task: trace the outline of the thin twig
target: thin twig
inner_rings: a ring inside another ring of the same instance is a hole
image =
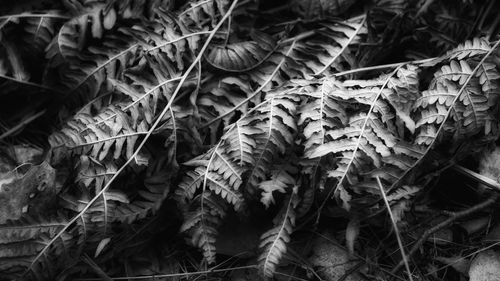
[[[71,17],[62,15],[54,14],[39,14],[27,13],[23,13],[21,14],[16,14],[6,15],[0,16],[0,19],[5,19],[9,20],[13,18],[35,18],[39,17],[46,18],[68,19],[72,18]]]
[[[422,6],[421,6],[416,15],[416,17],[418,17],[422,14],[425,13],[434,1],[435,0],[426,0]]]
[[[26,119],[21,121],[20,123],[9,129],[7,131],[0,135],[0,140],[2,140],[7,137],[13,134],[20,129],[38,118],[44,114],[46,110],[43,110],[33,115]]]
[[[164,274],[151,275],[143,276],[121,277],[116,277],[110,279],[114,280],[139,280],[148,279],[163,278],[184,277],[214,273],[218,273],[246,269],[253,269],[257,268],[257,265],[247,265],[249,266],[244,266],[228,268],[218,269],[210,269],[205,271],[189,272],[184,273]],[[81,281],[98,281],[103,279],[95,278],[83,278],[74,280]]]
[[[352,274],[357,270],[362,267],[365,263],[364,261],[363,261],[358,262],[358,263],[351,267],[347,270],[345,272],[338,280],[339,281],[344,281]]]
[[[0,78],[12,81],[17,83],[22,84],[33,87],[41,89],[48,91],[51,91],[61,95],[62,95],[66,94],[56,89],[48,87],[44,85],[27,81],[20,80],[9,76],[4,75],[0,75]]]
[[[406,64],[423,64],[429,62],[437,58],[429,58],[427,59],[418,60],[412,61],[408,61],[396,63],[381,65],[372,66],[354,69],[346,71],[335,73],[331,75],[335,77],[342,76],[355,73],[364,72],[375,70],[385,69],[390,68],[396,67],[400,67]]]
[[[362,261],[366,264],[372,266],[376,266],[383,272],[387,274],[392,276],[395,279],[397,279],[401,281],[406,281],[401,277],[397,275],[392,273],[389,271],[370,261],[366,259],[366,257],[361,256],[356,253],[352,253],[353,256]],[[315,231],[311,232],[326,240],[342,250],[347,252],[348,251],[345,246],[341,244],[334,240],[333,240],[326,236],[322,234]]]
[[[444,221],[438,224],[431,228],[426,230],[416,243],[414,245],[408,254],[407,259],[409,259],[414,255],[430,236],[440,230],[449,226],[459,219],[469,216],[474,213],[479,211],[495,203],[498,197],[498,193],[494,193],[491,197],[480,203],[462,211],[458,212],[450,213],[450,217]],[[392,271],[392,273],[397,273],[401,268],[403,266],[403,262],[400,262]]]
[[[436,269],[430,272],[428,272],[424,275],[429,276],[435,274],[435,273],[448,267],[459,262],[459,261],[464,260],[479,253],[487,250],[500,244],[500,241],[493,243],[483,248],[481,248],[465,256],[463,256],[450,263],[446,264],[446,265]]]
[[[408,257],[406,255],[398,227],[390,207],[390,205],[388,201],[382,184],[379,177],[377,175],[377,182],[383,199],[389,214],[390,218],[397,240],[399,248],[401,252],[402,257],[402,261],[404,264],[410,281],[413,281],[413,278],[410,269],[408,261]]]
[[[475,181],[495,189],[496,191],[500,191],[500,184],[496,181],[488,177],[482,175],[464,167],[459,165],[453,165],[452,168],[453,169],[458,172],[474,180]]]

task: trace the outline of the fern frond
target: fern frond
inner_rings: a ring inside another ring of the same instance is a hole
[[[272,193],[276,191],[282,193],[286,193],[288,188],[296,185],[296,181],[293,175],[297,171],[291,166],[283,166],[276,170],[271,173],[271,179],[266,181],[259,182],[258,188],[262,190],[262,194],[260,200],[265,207],[269,208],[270,205],[276,203]]]
[[[130,157],[133,153],[135,144],[139,136],[145,135],[149,127],[143,122],[135,125],[129,116],[120,109],[120,105],[116,106],[110,105],[97,115],[93,116],[83,112],[74,116],[73,120],[68,121],[67,125],[60,132],[56,132],[49,137],[49,142],[53,150],[67,150],[73,153],[80,154],[86,154],[100,161],[105,159],[108,155],[112,155],[113,159],[118,159],[123,153],[126,157]]]
[[[488,136],[495,127],[495,119],[492,115],[492,107],[499,96],[491,89],[496,89],[500,78],[498,70],[489,58],[479,61],[475,58],[485,52],[489,55],[492,51],[491,46],[480,39],[475,39],[450,52],[455,57],[463,59],[458,61],[451,59],[449,63],[443,65],[440,70],[436,72],[428,90],[424,91],[413,107],[416,112],[417,125],[420,129],[417,139],[420,143],[433,143],[441,129],[456,131],[456,138],[462,138],[471,137],[482,131]],[[444,123],[452,120],[455,122],[445,129]],[[472,46],[482,49],[478,51],[471,50]],[[449,53],[445,57],[450,57]]]
[[[255,41],[246,41],[244,42],[237,42],[225,45],[213,46],[206,58],[209,64],[219,69],[229,72],[243,72],[248,71],[256,67],[265,61],[271,54],[274,48],[271,44],[262,45]]]
[[[22,278],[23,273],[44,246],[47,240],[55,236],[60,229],[65,225],[66,219],[62,217],[44,218],[25,217],[20,220],[10,222],[0,226],[0,269],[3,278]],[[65,255],[64,251],[70,247],[71,234],[69,234],[56,243],[61,243],[67,245],[53,245],[56,250],[56,254]],[[35,274],[48,277],[48,272],[36,271]],[[57,267],[53,263],[52,268]],[[52,261],[46,260],[47,264]]]
[[[176,192],[178,200],[183,205],[189,204],[196,196],[197,191],[214,195],[218,195],[232,205],[236,211],[242,211],[244,202],[243,197],[244,192],[254,193],[260,182],[266,179],[269,171],[274,166],[273,161],[291,147],[293,143],[296,126],[293,115],[296,109],[298,97],[287,95],[287,91],[275,93],[269,96],[267,100],[254,108],[248,115],[243,117],[228,128],[217,145],[206,153],[184,164],[195,167],[194,171],[189,171]],[[269,204],[272,197],[272,191],[263,182],[265,204]],[[294,183],[294,179],[287,177],[283,180],[278,173],[276,180],[281,181],[286,185]],[[244,181],[243,174],[247,180],[243,188]],[[201,208],[203,208],[203,200],[201,200]]]
[[[421,191],[421,187],[417,186],[404,185],[396,189],[387,196],[387,200],[391,206],[391,210],[395,223],[402,227],[406,225],[405,220],[404,222],[405,213],[409,211],[413,204],[412,199],[416,196],[419,191]]]
[[[347,66],[351,63],[348,59],[349,49],[353,47],[354,43],[359,42],[361,34],[366,33],[366,28],[365,24],[366,16],[362,16],[341,22],[325,22],[318,38],[314,38],[304,41],[303,44],[299,44],[297,50],[304,57],[309,58],[308,61],[301,59],[305,66],[309,67],[315,75],[323,74],[328,69],[332,68],[338,71],[343,69],[340,63],[347,61]],[[310,58],[311,54],[316,54],[316,59]]]
[[[329,177],[338,180],[332,191],[342,198],[350,197],[342,193],[358,193],[378,194],[376,180],[377,176],[392,184],[400,179],[418,158],[423,151],[420,147],[411,145],[405,141],[405,129],[414,130],[414,125],[410,116],[410,111],[418,92],[418,81],[415,67],[409,66],[397,69],[390,75],[385,75],[372,80],[350,80],[342,82],[333,80],[324,81],[329,85],[325,94],[329,97],[349,114],[337,115],[338,120],[335,127],[322,129],[326,131],[320,139],[321,143],[305,153],[306,158],[313,159],[332,153],[336,156],[331,169],[326,172]],[[345,207],[349,208],[348,202],[344,201]],[[399,111],[403,115],[396,115]]]
[[[106,83],[106,78],[116,78],[121,76],[121,72],[134,58],[133,54],[139,48],[139,43],[134,38],[119,30],[113,33],[108,33],[104,35],[100,44],[80,46],[78,41],[74,38],[78,34],[75,30],[78,24],[71,22],[67,22],[61,29],[58,35],[57,40],[52,43],[47,55],[51,58],[54,64],[64,63],[64,67],[61,68],[61,86],[70,93],[77,93],[81,95],[84,101],[97,97],[100,92],[102,85]]]
[[[448,60],[459,60],[459,61],[470,58],[474,57],[483,56],[487,54],[491,49],[490,43],[484,38],[477,38],[479,37],[471,39],[473,40],[468,40],[461,44],[450,50],[444,55],[432,61],[429,65],[435,65],[439,63],[444,62]]]
[[[180,11],[178,15],[179,19],[183,26],[190,29],[197,29],[212,28],[219,22],[221,15],[225,14],[229,4],[229,1],[223,0],[199,0],[195,1],[191,1],[184,6]]]
[[[63,20],[67,18],[59,11],[46,11],[42,14],[36,14],[26,18],[24,28],[27,34],[23,37],[23,41],[35,48],[40,52],[44,51],[56,35],[59,28]]]
[[[222,219],[226,216],[226,203],[215,196],[213,196],[211,192],[206,191],[196,197],[193,201],[190,207],[192,210],[187,213],[184,224],[181,226],[180,231],[189,233],[191,237],[191,244],[201,249],[206,260],[210,264],[215,263],[216,251],[215,244],[218,232],[217,229],[222,223]]]
[[[403,200],[408,199],[414,196],[417,192],[421,190],[421,188],[417,186],[404,185],[394,191],[387,195],[387,201],[390,203],[396,202],[400,200]]]
[[[82,217],[81,227],[86,234],[98,233],[101,232],[106,233],[111,229],[112,223],[119,222],[131,224],[150,215],[158,211],[163,201],[167,196],[170,190],[170,180],[175,173],[176,167],[170,167],[172,173],[168,173],[165,169],[168,167],[161,165],[171,165],[167,163],[156,162],[148,166],[145,177],[143,187],[135,188],[131,190],[127,190],[127,185],[123,186],[117,186],[117,189],[108,189],[88,210]],[[92,178],[106,177],[103,179],[97,179],[102,181],[102,185],[93,189],[85,190],[76,195],[64,194],[62,197],[64,201],[63,206],[68,209],[73,211],[78,212],[88,203],[94,194],[99,193],[102,189],[109,182],[109,178],[116,173],[110,174],[94,174]],[[112,166],[112,163],[97,163],[91,160],[90,163],[98,164],[103,167]],[[136,187],[141,183],[131,183],[128,185]],[[81,172],[90,173],[93,171],[89,169]],[[89,158],[82,155],[82,159]]]
[[[275,52],[267,56],[268,52],[260,51],[252,57],[266,57],[265,61],[248,71],[248,76],[239,77],[235,76],[225,77],[210,91],[205,92],[201,99],[202,112],[207,120],[216,119],[230,119],[238,111],[244,111],[246,102],[260,103],[260,93],[266,93],[285,84],[291,79],[312,79],[315,74],[325,73],[326,70],[340,70],[353,65],[352,54],[365,32],[365,17],[357,17],[345,21],[329,20],[320,21],[317,25],[301,27],[306,31],[279,43],[275,48]],[[269,49],[273,44],[271,39],[267,38],[251,40]],[[221,64],[232,64],[228,57],[221,57]],[[248,86],[248,79],[260,87],[255,90]],[[316,33],[311,33],[310,30],[316,28],[320,30]],[[242,55],[249,56],[248,52],[241,51]],[[216,114],[208,114],[204,112],[213,112],[215,108]],[[221,87],[227,94],[222,95]],[[214,115],[219,115],[215,118],[207,118]],[[252,63],[245,63],[246,67]],[[204,109],[209,106],[214,108]],[[240,57],[236,61],[241,61]],[[213,120],[208,123],[213,124]]]
[[[278,265],[281,260],[282,256],[286,253],[287,245],[291,238],[290,237],[294,230],[296,216],[295,209],[299,202],[297,194],[297,188],[296,186],[289,196],[278,215],[274,218],[274,227],[262,234],[259,249],[262,251],[258,259],[260,271],[264,276],[271,278],[274,274]]]
[[[253,188],[257,187],[258,183],[266,177],[266,171],[270,166],[274,157],[285,152],[286,148],[292,146],[296,124],[293,116],[299,97],[288,96],[281,92],[272,95],[264,102],[254,108],[250,114],[240,119],[228,128],[218,145],[205,154],[184,164],[195,166],[195,171],[189,172],[187,177],[181,184],[181,198],[191,199],[197,189],[206,190],[206,187],[229,198],[229,203],[239,203],[239,195],[233,192],[238,190],[243,182],[242,177],[243,173],[248,173],[248,184]],[[245,187],[245,191],[249,190]]]
[[[76,178],[76,182],[81,182],[84,186],[97,192],[101,190],[115,173],[116,173],[117,169],[116,165],[112,162],[99,162],[91,157],[81,154],[77,169],[79,172]]]
[[[26,272],[32,271],[40,260],[42,256],[46,255],[51,247],[55,244],[56,240],[61,238],[71,226],[82,219],[87,211],[101,198],[103,198],[105,192],[107,192],[113,182],[118,176],[135,158],[139,153],[141,149],[145,144],[148,138],[152,135],[154,130],[158,128],[164,117],[171,109],[173,102],[181,90],[181,86],[187,79],[192,70],[197,66],[204,52],[207,48],[211,40],[222,25],[228,18],[238,2],[237,0],[232,3],[227,12],[213,30],[197,56],[191,63],[187,70],[183,74],[178,86],[172,94],[172,96],[168,103],[166,104],[156,120],[149,130],[147,131],[145,139],[134,149],[132,154],[118,170],[116,175],[112,177],[105,187],[84,205],[82,209],[78,211],[76,215],[67,223],[64,226],[42,249],[27,268]],[[202,209],[204,204],[201,204]]]
[[[254,139],[257,143],[254,153],[254,164],[248,172],[248,180],[245,189],[250,192],[257,187],[260,181],[264,180],[267,176],[267,172],[271,167],[276,156],[284,154],[287,149],[293,146],[294,137],[297,130],[296,122],[294,117],[299,97],[287,94],[290,90],[286,89],[275,93],[271,93],[265,102],[253,109],[255,113],[252,117],[259,121],[258,128],[263,132]]]
[[[195,165],[196,169],[188,174],[179,186],[178,194],[184,200],[188,200],[192,199],[196,191],[200,189],[204,191],[210,190],[219,195],[233,205],[236,210],[240,210],[243,204],[242,192],[237,190],[242,183],[241,176],[243,170],[225,155],[219,152],[217,147],[205,154],[186,163],[186,165]]]
[[[334,95],[330,95],[331,89],[335,84],[325,79],[320,85],[319,87],[307,87],[301,94],[307,95],[307,101],[299,110],[300,118],[299,116],[298,126],[305,126],[302,130],[305,139],[304,144],[304,151],[305,155],[308,155],[319,146],[327,142],[327,131],[346,126],[347,114],[344,108]]]
[[[8,61],[8,69],[5,65],[4,68],[5,70],[1,72],[8,72],[9,75],[18,81],[29,81],[31,77],[30,73],[26,71],[25,62],[21,58],[21,53],[17,50],[14,49],[12,44],[6,40],[2,42],[0,46],[2,46],[5,52],[6,61]]]

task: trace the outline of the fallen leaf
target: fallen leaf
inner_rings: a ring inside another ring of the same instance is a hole
[[[55,204],[56,196],[58,191],[55,185],[55,171],[47,162],[43,162],[39,165],[32,166],[26,173],[22,174],[15,170],[10,171],[6,173],[0,174],[0,224],[4,223],[8,220],[16,220],[20,218],[22,214],[28,212],[34,214],[47,214],[51,211],[53,202]]]
[[[496,252],[492,250],[488,250],[478,254],[471,263],[469,271],[470,281],[496,281],[500,280],[500,255]]]
[[[338,280],[347,274],[349,275],[343,280],[348,281],[362,281],[366,280],[357,272],[348,273],[353,267],[357,265],[358,261],[352,260],[348,252],[337,244],[332,235],[326,233],[319,236],[313,241],[312,255],[309,258],[309,262],[316,268],[316,272],[323,280]]]
[[[481,217],[483,218],[479,218],[466,221],[460,224],[461,227],[466,230],[469,235],[473,234],[482,230],[487,227],[490,221],[491,220],[487,217]]]
[[[496,147],[494,151],[489,151],[486,153],[484,153],[480,160],[479,167],[479,172],[480,174],[498,182],[500,175],[500,147]]]

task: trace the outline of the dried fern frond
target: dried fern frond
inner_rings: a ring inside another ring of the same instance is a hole
[[[480,133],[485,136],[497,134],[497,120],[493,117],[494,111],[494,105],[498,99],[497,89],[500,76],[497,68],[493,62],[494,56],[489,55],[494,50],[483,39],[474,39],[473,41],[467,42],[455,49],[448,52],[444,57],[450,60],[443,60],[441,68],[436,72],[428,90],[422,92],[422,96],[417,101],[414,106],[414,113],[418,130],[417,143],[433,144],[441,131],[453,133],[455,139],[463,139],[472,137]]]
[[[223,119],[226,124],[237,112],[245,112],[247,102],[252,102],[258,105],[262,99],[263,94],[283,85],[290,79],[311,79],[316,75],[327,75],[337,70],[342,70],[347,67],[354,67],[354,54],[365,33],[365,17],[363,16],[343,21],[333,20],[324,20],[312,26],[303,26],[304,32],[297,34],[294,38],[276,43],[269,35],[260,36],[244,44],[256,44],[261,47],[252,52],[241,48],[235,49],[233,56],[237,58],[230,60],[231,56],[220,56],[218,65],[232,65],[237,62],[250,69],[244,74],[238,76],[234,75],[224,76],[210,88],[203,90],[199,102],[200,110],[203,118],[209,121],[208,125],[214,123],[214,119]],[[243,64],[243,57],[267,58],[256,67],[254,63],[249,63],[247,58]],[[318,32],[310,33],[309,29],[318,29]],[[258,89],[252,88],[252,84],[259,85]]]
[[[215,263],[216,253],[215,243],[217,238],[218,228],[222,224],[222,220],[226,215],[226,203],[219,198],[208,191],[206,191],[194,198],[190,205],[187,213],[185,213],[185,223],[181,226],[180,231],[189,233],[191,238],[190,241],[192,245],[201,249],[206,260],[210,264]]]
[[[1,253],[0,258],[1,262],[0,269],[2,273],[2,278],[16,279],[17,278],[23,278],[25,270],[30,266],[32,262],[46,242],[52,238],[64,225],[67,221],[64,217],[45,218],[25,217],[20,220],[10,222],[0,226],[0,247]],[[63,258],[68,258],[72,256],[70,252],[74,245],[73,241],[78,240],[69,233],[61,237],[53,247],[56,254]],[[37,276],[41,279],[44,278],[55,278],[54,272],[57,265],[52,257],[46,257],[33,272],[32,277]]]
[[[133,152],[135,144],[139,137],[147,133],[148,127],[144,121],[138,124],[133,122],[132,118],[116,106],[111,105],[105,109],[100,114],[93,116],[83,112],[74,116],[73,120],[68,121],[67,126],[60,131],[50,136],[49,141],[53,150],[57,152],[65,154],[69,152],[79,155],[86,154],[100,161],[105,159],[108,155],[117,160],[122,154],[127,157],[131,156]]]
[[[299,202],[297,194],[297,188],[294,189],[285,202],[281,210],[274,220],[274,227],[262,234],[259,249],[262,251],[258,259],[259,265],[259,269],[262,275],[269,278],[273,277],[274,274],[281,259],[286,252],[287,245],[290,241],[291,237],[290,237],[294,230],[296,216],[295,209]]]
[[[268,178],[267,171],[273,167],[273,162],[279,155],[283,155],[287,149],[293,145],[294,132],[296,128],[293,116],[298,98],[286,95],[287,91],[276,93],[252,110],[248,115],[243,117],[228,128],[221,140],[216,146],[203,155],[189,161],[184,164],[195,167],[194,171],[189,171],[177,190],[178,199],[183,205],[188,204],[194,199],[198,191],[205,193],[209,191],[214,195],[218,195],[232,205],[236,211],[243,211],[245,202],[243,195],[247,193],[254,193],[260,183]],[[187,220],[184,224],[192,224]],[[269,198],[268,194],[262,198]],[[244,182],[243,174],[247,180]],[[268,199],[263,203],[268,204]]]
[[[342,82],[333,80],[325,80],[320,88],[320,94],[309,94],[317,99],[331,100],[331,104],[336,105],[335,115],[320,116],[321,126],[317,126],[316,143],[313,147],[307,144],[312,142],[311,137],[305,144],[310,149],[305,151],[305,158],[313,159],[332,153],[339,156],[332,166],[337,167],[325,172],[328,176],[337,180],[336,184],[333,188],[338,194],[348,192],[377,194],[376,175],[389,182],[396,181],[416,159],[414,154],[419,155],[423,149],[405,142],[405,130],[415,130],[408,113],[411,108],[411,96],[418,96],[418,82],[415,67],[410,66],[401,71],[397,70],[390,75],[384,75],[374,80],[350,80]],[[304,122],[306,130],[309,125],[316,124],[309,118]],[[331,126],[331,122],[328,118],[335,120],[335,126]],[[347,208],[349,200],[344,200]],[[395,115],[397,112],[406,114]],[[345,194],[340,196],[346,198]]]

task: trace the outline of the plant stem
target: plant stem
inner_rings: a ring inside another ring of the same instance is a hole
[[[444,228],[451,225],[457,220],[470,215],[490,206],[497,201],[498,195],[497,193],[493,193],[491,197],[482,202],[467,209],[459,212],[450,213],[450,217],[444,221],[438,224],[431,228],[426,230],[414,245],[406,257],[406,259],[410,259],[419,249],[431,235]],[[394,274],[398,272],[404,264],[401,260],[396,267],[392,271]]]
[[[390,205],[388,201],[382,184],[379,177],[377,177],[377,181],[381,194],[390,217],[397,240],[399,248],[401,252],[402,257],[402,261],[400,261],[404,263],[410,281],[413,281],[413,278],[410,269],[408,261],[408,257],[406,255],[398,227],[390,207]]]

